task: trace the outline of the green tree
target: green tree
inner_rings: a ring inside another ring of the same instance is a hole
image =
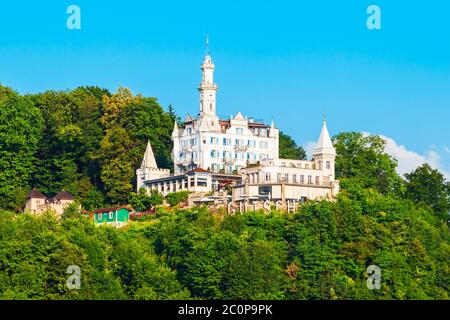
[[[0,186],[0,207],[12,209],[20,209],[23,205],[25,190],[29,190],[32,176],[35,169],[34,165],[36,160],[35,156],[39,141],[42,134],[43,124],[42,114],[38,108],[34,107],[32,101],[27,97],[22,97],[12,90],[6,87],[0,86]]]
[[[337,154],[336,159],[336,175],[337,179],[343,179],[342,185],[344,188],[348,185],[356,183],[360,185],[364,188],[373,188],[384,194],[390,194],[392,193],[401,194],[403,189],[402,180],[396,172],[397,162],[394,158],[385,152],[386,141],[377,135],[366,135],[356,132],[346,132],[336,135],[333,139]]]
[[[172,166],[171,160],[171,134],[173,126],[173,122],[169,114],[164,111],[154,98],[145,98],[139,95],[135,96],[127,89],[119,88],[118,93],[104,99],[104,113],[101,120],[105,133],[100,145],[97,156],[101,163],[101,179],[106,190],[110,203],[124,203],[132,190],[135,183],[135,170],[139,165],[146,146],[146,141],[150,140],[156,155],[156,161],[160,167],[168,168]]]
[[[49,91],[29,96],[40,110],[43,115],[45,125],[37,154],[36,169],[33,175],[32,185],[47,194],[54,194],[64,189],[81,198],[87,194],[78,193],[87,183],[86,178],[93,187],[101,192],[103,188],[99,175],[100,168],[99,161],[93,158],[93,154],[98,151],[103,132],[100,121],[102,109],[101,94],[109,95],[106,90],[95,87],[84,87],[69,91]]]
[[[436,213],[446,221],[449,219],[450,203],[450,187],[443,175],[437,170],[431,168],[427,163],[419,167],[409,174],[404,174],[407,180],[406,187],[406,197],[416,202],[425,204],[431,206]]]
[[[166,200],[168,204],[172,207],[179,205],[179,204],[187,201],[189,197],[189,192],[187,191],[181,191],[177,192],[170,193],[166,196]]]
[[[73,201],[75,202],[70,203],[64,210],[62,217],[62,219],[77,219],[81,217],[82,217],[82,213],[81,204],[77,201]]]
[[[141,188],[137,193],[131,192],[129,198],[129,203],[136,211],[140,212],[148,210],[153,206],[152,202],[153,198],[148,195],[147,196],[147,192],[145,188]]]
[[[81,200],[81,204],[84,209],[90,211],[101,208],[105,205],[105,198],[102,192],[101,192],[94,188],[91,188],[87,193]]]
[[[282,132],[280,132],[279,139],[279,154],[280,158],[287,159],[291,159],[306,160],[306,153],[302,146],[297,146],[297,145],[293,138],[288,135],[287,135]]]
[[[164,196],[156,190],[151,190],[150,195],[150,202],[151,206],[155,206],[162,205],[164,202]]]

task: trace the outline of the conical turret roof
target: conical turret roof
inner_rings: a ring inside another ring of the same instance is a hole
[[[335,148],[334,147],[326,125],[326,120],[324,119],[323,127],[318,140],[314,149],[313,154],[319,154],[323,153],[330,154],[336,154]]]
[[[151,145],[149,140],[145,151],[143,160],[141,166],[141,168],[157,168],[157,166],[153,151]]]

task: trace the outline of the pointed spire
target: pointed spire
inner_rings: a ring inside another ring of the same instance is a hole
[[[148,141],[147,146],[145,151],[143,161],[142,160],[141,168],[158,168],[156,163],[153,151],[149,139]]]
[[[276,136],[278,132],[275,126],[274,120],[272,118],[271,125],[269,133],[270,131],[270,137],[276,137]]]
[[[177,136],[179,135],[179,130],[178,125],[176,120],[174,123],[174,130],[173,128],[172,136],[176,137]]]
[[[314,154],[320,154],[324,153],[331,154],[336,154],[335,148],[334,147],[326,125],[326,119],[324,116],[323,127],[320,136],[314,149],[313,155]]]
[[[206,35],[206,43],[205,52],[205,56],[208,55],[209,55],[209,41],[208,32]]]
[[[184,121],[185,123],[188,122],[192,122],[193,120],[193,119],[189,113],[186,115],[186,117]]]

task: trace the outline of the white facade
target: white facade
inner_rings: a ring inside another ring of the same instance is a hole
[[[148,141],[141,166],[140,168],[136,170],[137,182],[137,192],[142,188],[146,188],[145,181],[149,181],[162,178],[169,177],[170,175],[170,169],[159,169],[157,166],[153,151],[150,142]]]
[[[200,93],[200,113],[196,119],[188,114],[181,129],[175,124],[172,136],[174,146],[172,155],[175,175],[197,168],[202,168],[213,172],[236,173],[250,163],[255,163],[261,160],[270,159],[277,159],[279,155],[279,130],[275,128],[274,123],[269,126],[244,117],[240,112],[226,120],[220,120],[216,114],[216,95],[218,87],[214,82],[214,73],[215,67],[209,54],[207,54],[201,66],[202,74],[202,80],[198,89]]]
[[[74,202],[74,197],[67,192],[63,191],[59,192],[58,194],[51,198],[47,197],[35,189],[33,189],[27,197],[24,212],[30,213],[34,215],[39,215],[46,211],[51,210],[55,212],[58,217],[62,216],[65,210],[70,204]]]
[[[337,195],[339,191],[339,181],[335,180],[335,159],[336,153],[334,148],[325,123],[325,121],[318,141],[314,149],[312,161],[287,159],[277,159],[261,161],[259,164],[247,167],[241,170],[243,184],[234,187],[233,196],[236,201],[241,200],[267,198],[284,201],[289,200],[295,200],[300,201],[321,199],[330,199]]]
[[[188,114],[181,128],[175,123],[172,135],[173,145],[172,157],[174,164],[174,175],[170,174],[169,169],[158,169],[150,144],[148,144],[141,167],[137,171],[137,190],[143,187],[148,191],[157,190],[164,195],[174,192],[186,190],[199,195],[221,190],[225,184],[233,186],[233,201],[242,201],[247,204],[256,199],[267,198],[284,201],[300,201],[320,199],[332,199],[339,191],[339,181],[335,180],[335,152],[325,121],[319,138],[313,152],[313,160],[279,159],[279,131],[272,122],[270,126],[245,117],[240,112],[226,120],[221,120],[216,114],[216,95],[218,87],[214,82],[214,72],[215,68],[210,55],[206,54],[201,66],[202,80],[198,88],[200,95],[200,111],[197,117],[192,117]]]
[[[212,174],[202,169],[198,168],[180,175],[176,175],[149,180],[144,183],[144,187],[149,194],[152,190],[156,190],[164,196],[166,196],[170,193],[182,191],[189,191],[194,196],[199,194],[203,194],[211,192],[212,188]]]
[[[152,190],[156,190],[164,196],[168,195],[169,193],[181,191],[188,191],[194,193],[209,193],[212,189],[212,176],[210,172],[200,168],[181,174],[175,175],[171,175],[169,169],[159,169],[157,166],[150,142],[148,142],[141,166],[140,168],[136,170],[137,182],[137,192],[143,187],[149,194]]]

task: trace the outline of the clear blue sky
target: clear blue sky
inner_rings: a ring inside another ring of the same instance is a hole
[[[430,151],[439,154],[439,167],[450,172],[450,23],[450,2],[445,0],[413,1],[352,0],[282,1],[119,1],[91,0],[4,1],[0,10],[0,82],[23,93],[43,91],[49,89],[70,89],[82,85],[98,85],[114,91],[120,86],[130,87],[133,92],[157,97],[162,105],[173,104],[179,114],[198,112],[198,95],[196,88],[200,80],[200,65],[204,51],[205,34],[209,32],[211,53],[216,66],[216,80],[220,88],[218,96],[218,113],[227,116],[238,111],[269,121],[273,118],[279,127],[303,145],[317,139],[325,112],[331,134],[352,130],[383,134],[421,156],[428,157]],[[382,30],[371,31],[366,28],[366,8],[371,4],[380,5],[382,15]],[[73,3],[81,7],[82,30],[67,30],[66,25],[66,8]]]

